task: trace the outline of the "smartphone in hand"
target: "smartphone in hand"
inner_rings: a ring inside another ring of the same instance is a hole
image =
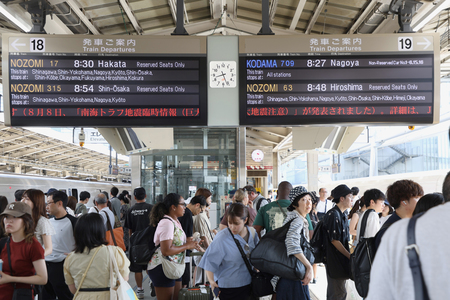
[[[220,291],[218,287],[217,287],[213,289],[213,293],[215,298],[218,298],[219,296]]]

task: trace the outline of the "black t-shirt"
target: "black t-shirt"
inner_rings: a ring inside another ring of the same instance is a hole
[[[181,217],[178,218],[178,219],[181,224],[182,228],[185,233],[186,237],[192,237],[193,233],[193,215],[189,208],[186,208],[185,210],[185,214]]]
[[[337,250],[331,242],[332,240],[336,240],[340,241],[346,250],[349,251],[349,225],[347,216],[340,210],[338,206],[335,206],[326,213],[323,219],[324,241],[325,239],[324,245],[326,249],[326,258],[327,270],[331,278],[340,279],[346,279],[350,278],[350,264],[349,259]]]
[[[129,229],[133,232],[140,231],[148,227],[150,222],[150,218],[149,218],[153,205],[144,202],[142,203],[137,203],[128,210],[127,215],[125,222],[125,227]]]

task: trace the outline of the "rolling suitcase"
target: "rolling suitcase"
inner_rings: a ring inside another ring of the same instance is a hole
[[[204,271],[203,281],[203,285],[201,285],[197,287],[194,286],[193,281],[193,275],[192,273],[190,277],[190,283],[188,288],[184,288],[180,290],[178,299],[181,300],[210,300],[211,294],[211,290],[209,286],[206,286],[206,272]],[[205,253],[199,252],[190,252],[192,253],[188,255],[191,257],[190,264],[190,268],[193,274],[192,264],[192,258],[195,256],[201,256]]]

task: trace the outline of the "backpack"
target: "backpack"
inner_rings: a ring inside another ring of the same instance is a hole
[[[310,241],[310,245],[313,247],[314,251],[315,259],[315,263],[320,263],[325,262],[325,253],[326,253],[324,245],[323,221],[323,220],[322,220],[317,223],[313,235]]]
[[[364,298],[367,297],[369,287],[370,279],[370,273],[376,250],[375,247],[375,237],[363,238],[365,231],[367,223],[368,218],[370,213],[374,212],[374,209],[369,209],[364,215],[361,225],[360,234],[360,239],[353,253],[351,254],[350,259],[351,270],[354,280],[356,288],[360,296]]]
[[[265,200],[268,202],[267,204],[271,203],[271,200],[267,198],[268,199],[263,198],[262,197],[256,205],[256,211],[258,212],[261,206],[262,201]]]
[[[158,248],[159,246],[155,246],[154,240],[154,236],[156,231],[156,226],[149,225],[148,227],[142,230],[134,232],[132,234],[130,237],[130,259],[133,264],[143,265],[147,265]],[[167,220],[168,218],[163,217]]]

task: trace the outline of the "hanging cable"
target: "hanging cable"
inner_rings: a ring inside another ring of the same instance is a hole
[[[123,10],[121,5],[120,4],[119,2],[119,8],[120,6],[121,13],[125,28],[127,34],[129,34],[128,30],[127,29],[126,22],[124,16]]]

